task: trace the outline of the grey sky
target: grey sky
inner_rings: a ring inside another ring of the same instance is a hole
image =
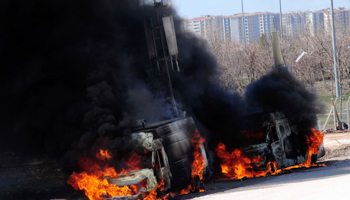
[[[241,0],[172,0],[173,6],[178,12],[179,15],[184,18],[191,18],[198,17],[201,15],[230,15],[241,12]],[[330,8],[330,0],[281,0],[282,4],[282,12],[286,12],[300,10],[308,10],[312,11],[326,8]],[[279,12],[279,0],[244,0],[244,11],[249,13],[256,12],[264,11],[273,12]],[[350,9],[350,0],[333,0],[334,4],[334,7],[345,7]]]

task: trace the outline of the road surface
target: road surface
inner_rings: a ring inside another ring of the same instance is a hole
[[[179,198],[184,199],[188,199],[205,200],[209,199],[226,200],[232,199],[237,200],[307,200],[313,199],[322,200],[326,200],[350,199],[350,133],[339,133],[337,134],[326,134],[324,142],[326,150],[326,156],[320,161],[326,163],[327,167],[320,167],[305,169],[293,169],[290,173],[274,176],[257,178],[240,181],[231,181],[213,182],[206,184],[207,191],[203,193],[186,195]]]

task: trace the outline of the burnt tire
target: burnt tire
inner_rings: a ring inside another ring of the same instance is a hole
[[[169,162],[170,170],[172,175],[171,186],[171,191],[176,192],[181,190],[185,188],[191,184],[192,177],[191,174],[192,170],[191,163],[192,158],[191,141],[191,135],[196,129],[194,122],[192,118],[186,118],[161,126],[156,129],[157,134],[162,138],[162,142],[163,146],[168,158]]]
[[[311,164],[316,164],[317,160],[317,154],[312,154],[311,157]]]
[[[199,176],[195,176],[192,181],[191,193],[192,192],[199,192],[199,191],[201,188],[201,182]]]
[[[271,171],[273,173],[275,173],[276,170],[273,164],[274,163],[270,163]]]

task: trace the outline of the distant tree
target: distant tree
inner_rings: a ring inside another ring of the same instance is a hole
[[[260,37],[259,36],[259,41],[258,41],[260,45],[265,46],[263,47],[270,46],[269,41],[268,43],[268,39],[266,35],[267,34],[262,33]]]

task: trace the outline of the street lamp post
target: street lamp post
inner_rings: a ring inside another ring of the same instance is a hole
[[[331,12],[332,34],[333,45],[334,61],[334,69],[335,81],[336,93],[336,97],[339,98],[340,96],[340,90],[338,76],[337,64],[338,62],[337,55],[336,38],[335,32],[334,17],[333,0],[331,0]]]
[[[332,31],[333,49],[333,53],[334,53],[333,57],[334,61],[334,74],[335,78],[336,96],[338,98],[340,98],[340,121],[342,118],[342,99],[340,89],[338,73],[337,65],[338,63],[337,53],[336,40],[335,30],[334,13],[333,4],[333,0],[331,0],[331,15]]]
[[[279,0],[280,12],[280,31],[281,37],[280,35],[281,38],[281,42],[283,38],[283,34],[282,21],[282,13],[281,0]]]
[[[243,4],[243,0],[241,0],[242,10],[242,26],[243,32],[242,30],[244,43],[244,44],[246,50],[246,41],[245,26],[244,13]]]

